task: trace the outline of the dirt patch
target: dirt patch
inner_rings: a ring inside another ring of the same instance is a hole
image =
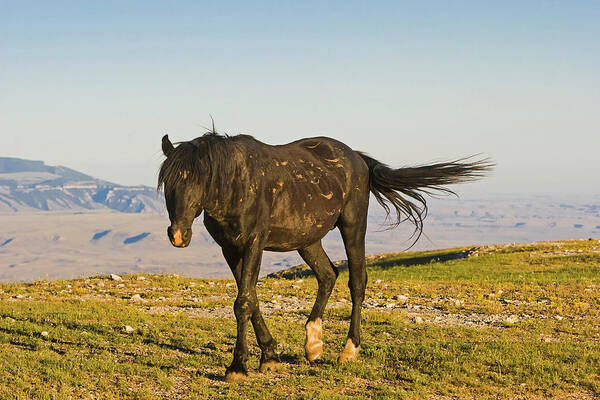
[[[366,301],[362,308],[366,310],[378,310],[384,312],[404,314],[411,321],[417,323],[427,323],[442,326],[456,327],[458,326],[479,328],[508,326],[537,317],[525,314],[514,314],[452,313],[446,312],[432,307],[407,304],[384,304],[373,301]],[[263,314],[267,318],[272,315],[285,316],[292,322],[305,321],[313,304],[311,301],[306,301],[291,297],[291,298],[261,302],[260,307]],[[150,314],[177,313],[184,313],[191,317],[200,318],[227,318],[234,319],[233,307],[222,307],[202,308],[179,306],[147,306],[141,308]],[[335,309],[346,309],[350,313],[351,303],[344,299],[329,303],[327,307]]]

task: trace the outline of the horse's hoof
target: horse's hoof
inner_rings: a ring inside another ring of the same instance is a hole
[[[322,329],[321,323],[321,319],[319,317],[314,321],[308,322],[306,326],[305,354],[305,358],[310,362],[317,360],[321,356],[323,349],[323,343],[321,339]]]
[[[321,355],[323,350],[323,341],[319,340],[311,343],[307,343],[305,346],[305,358],[310,362],[312,362],[320,358]]]
[[[263,373],[268,372],[276,372],[282,369],[283,365],[280,362],[272,360],[273,361],[268,361],[261,363],[259,367],[259,371]]]
[[[228,383],[240,383],[246,380],[247,376],[248,375],[242,372],[232,371],[227,371],[225,375],[225,381]]]
[[[346,343],[345,347],[341,353],[340,354],[338,359],[338,363],[342,364],[348,362],[355,361],[357,358],[360,348],[360,346],[356,347],[350,338],[349,338]]]

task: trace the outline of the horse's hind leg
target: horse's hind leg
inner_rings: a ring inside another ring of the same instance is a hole
[[[358,355],[360,347],[361,308],[364,299],[367,279],[365,260],[365,237],[367,221],[368,197],[365,201],[349,202],[342,213],[338,226],[341,232],[348,258],[349,280],[348,284],[350,291],[352,302],[352,309],[350,326],[347,340],[344,349],[339,355],[338,362],[342,363],[355,360]]]
[[[320,241],[318,241],[305,248],[298,251],[300,255],[303,259],[315,273],[318,283],[318,291],[316,300],[306,324],[305,358],[309,361],[313,361],[319,358],[322,352],[323,343],[321,339],[322,329],[322,319],[325,307],[330,296],[338,274],[337,269],[331,262],[324,250]]]

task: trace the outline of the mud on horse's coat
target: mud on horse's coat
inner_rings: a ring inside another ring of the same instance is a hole
[[[226,370],[226,381],[240,381],[247,375],[248,352],[246,334],[249,322],[253,325],[261,352],[260,371],[269,370],[277,367],[276,343],[263,320],[257,298],[256,287],[263,250],[278,251],[297,251],[314,272],[318,283],[316,300],[307,322],[305,349],[307,359],[312,362],[321,356],[323,344],[321,338],[323,313],[339,272],[323,250],[321,239],[331,230],[337,227],[341,233],[348,259],[350,294],[353,302],[348,337],[338,360],[344,362],[355,360],[360,349],[360,315],[367,279],[365,264],[365,236],[370,192],[390,214],[390,205],[397,211],[397,224],[406,219],[413,221],[418,238],[427,209],[423,194],[433,190],[451,192],[444,185],[468,181],[481,177],[493,167],[489,160],[471,161],[466,159],[411,168],[392,169],[334,139],[323,137],[303,139],[285,145],[271,146],[245,135],[227,137],[212,132],[174,147],[165,134],[162,141],[162,148],[166,158],[160,169],[158,186],[163,187],[170,223],[167,230],[170,241],[175,247],[187,247],[192,237],[192,221],[204,211],[204,225],[219,246],[237,282],[238,294],[233,307],[237,322],[237,338],[231,365]]]

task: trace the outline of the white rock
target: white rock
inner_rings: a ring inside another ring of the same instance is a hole
[[[42,331],[41,334],[41,336],[46,337],[50,336],[48,335],[50,334],[46,331]]]
[[[561,320],[563,320],[563,317],[559,315],[556,315],[555,318],[556,319],[560,321]]]
[[[117,285],[116,286],[116,287],[121,288],[125,287],[125,285],[123,284],[119,284]]]
[[[511,324],[513,324],[519,322],[519,317],[516,315],[511,315],[505,319],[504,322]]]
[[[380,279],[376,280],[373,282],[376,284],[382,283],[382,280]]]
[[[422,318],[419,316],[415,316],[414,318],[414,322],[417,324],[422,324],[424,322]]]
[[[134,332],[134,328],[128,325],[127,324],[124,328],[125,333],[126,333],[130,334]]]
[[[135,295],[131,296],[130,300],[135,301],[143,301],[142,296],[141,298],[140,294],[133,294]]]
[[[397,300],[403,302],[407,302],[408,300],[408,296],[404,295],[397,295],[392,298],[395,300]]]
[[[121,281],[123,280],[119,275],[115,274],[111,274],[110,277],[113,280],[117,281]]]
[[[142,281],[147,279],[143,276],[139,276],[138,275],[137,280]]]

